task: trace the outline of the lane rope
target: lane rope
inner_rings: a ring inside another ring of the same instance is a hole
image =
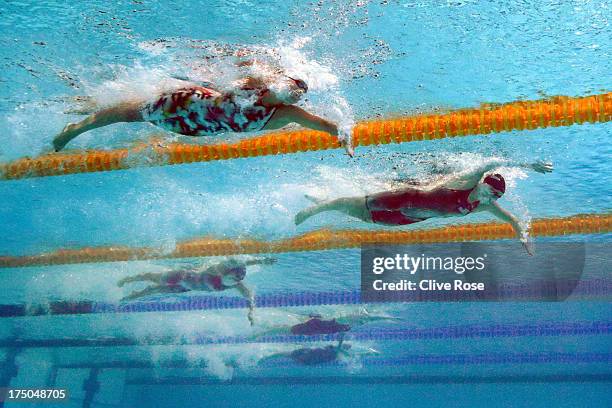
[[[341,337],[348,341],[402,341],[473,338],[516,337],[546,337],[608,335],[612,334],[612,321],[594,321],[592,322],[573,322],[526,324],[469,325],[427,328],[402,327],[352,330],[343,334],[338,333],[321,335],[293,335],[287,334],[255,336],[230,336],[214,337],[204,334],[170,337],[138,338],[103,338],[99,339],[83,338],[68,338],[38,339],[34,338],[0,339],[0,348],[55,348],[78,347],[130,347],[170,345],[178,346],[199,345],[225,345],[261,343],[265,344],[288,343],[304,343],[338,341]]]
[[[395,245],[496,240],[514,238],[515,234],[510,224],[492,223],[454,225],[428,229],[402,230],[334,230],[326,229],[311,231],[299,236],[273,241],[262,241],[254,239],[219,239],[207,237],[178,242],[173,250],[161,249],[149,247],[131,247],[119,246],[93,247],[74,249],[61,249],[53,252],[27,256],[0,256],[0,268],[8,268],[51,265],[126,261],[156,259],[205,257],[249,254],[278,253],[354,248],[368,244]],[[537,219],[532,222],[529,233],[533,236],[562,236],[576,234],[592,234],[612,232],[612,214],[584,214],[564,217]]]
[[[478,365],[501,364],[537,364],[542,365],[547,364],[608,363],[612,362],[612,353],[594,352],[551,352],[529,353],[498,353],[464,354],[419,354],[401,355],[393,358],[365,357],[360,362],[367,366],[444,365]],[[100,362],[91,362],[60,364],[57,368],[154,368],[158,367],[171,368],[203,368],[207,366],[201,359],[194,361],[176,359],[156,362],[137,360],[124,360]],[[267,367],[297,366],[297,364],[288,358],[280,358],[276,360],[268,360],[257,365]],[[341,366],[342,363],[331,363],[319,364],[316,366]],[[519,367],[524,371],[527,367]]]
[[[528,130],[588,123],[604,123],[612,120],[612,92],[579,97],[560,96],[543,100],[519,101],[502,104],[486,104],[478,108],[456,110],[448,113],[430,114],[360,122],[353,128],[352,137],[354,146],[363,146],[410,142],[463,136],[484,135],[491,133]],[[307,130],[274,132],[228,144],[198,145],[171,143],[166,145],[159,143],[107,151],[62,152],[31,158],[27,157],[0,165],[0,180],[8,180],[127,169],[141,167],[149,167],[252,157],[332,149],[341,147],[337,138],[323,132]]]
[[[27,304],[21,303],[0,305],[0,318],[8,318],[34,316],[127,313],[165,312],[183,312],[209,310],[244,309],[248,306],[247,301],[240,297],[196,295],[164,300],[156,299],[118,303],[87,301],[53,301],[46,304]],[[457,292],[432,292],[425,296],[414,292],[402,292],[389,303],[395,303],[429,301],[437,302],[464,301],[488,301],[492,300],[519,301],[529,301],[547,299],[561,294],[566,296],[571,294],[573,299],[580,300],[609,299],[612,294],[612,280],[595,279],[580,281],[571,280],[543,281],[535,281],[513,285],[507,284],[500,284],[498,293],[489,295],[494,297],[473,298]],[[352,305],[367,304],[361,300],[361,291],[356,289],[336,292],[296,292],[263,294],[254,296],[256,308],[303,307],[329,305]]]
[[[459,384],[527,384],[573,383],[577,384],[598,383],[612,383],[612,374],[596,374],[576,373],[574,374],[537,374],[473,375],[433,375],[413,374],[403,375],[357,376],[353,375],[335,376],[328,375],[320,376],[307,375],[309,376],[234,377],[230,380],[206,377],[201,375],[196,377],[135,377],[126,381],[126,385],[138,385],[177,386],[181,385],[216,386],[230,386],[239,385],[258,386],[317,385],[321,384],[330,385],[357,385],[400,384],[404,385]],[[140,369],[145,367],[138,365]]]

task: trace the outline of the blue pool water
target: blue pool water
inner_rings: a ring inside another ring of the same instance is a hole
[[[303,107],[346,126],[361,120],[561,95],[579,96],[610,91],[611,11],[607,2],[539,2],[269,1],[124,1],[114,2],[6,1],[0,12],[0,163],[48,151],[53,135],[80,116],[65,112],[78,107],[75,96],[91,96],[100,106],[138,95],[153,95],[174,76],[227,80],[233,75],[230,53],[243,48],[267,57],[308,82],[311,87]],[[298,322],[310,313],[339,317],[360,310],[357,305],[257,309],[255,328],[248,327],[244,309],[0,318],[0,345],[5,347],[24,339],[47,341],[47,347],[0,348],[2,387],[25,388],[45,387],[68,388],[72,399],[60,406],[166,407],[171,406],[406,406],[611,406],[610,292],[593,297],[572,296],[564,302],[410,303],[368,306],[370,311],[402,320],[368,323],[356,332],[417,331],[468,325],[473,335],[354,339],[351,355],[337,364],[301,366],[288,359],[266,360],[272,354],[291,351],[300,346],[325,347],[333,340],[191,343],[192,337],[243,339]],[[149,246],[170,249],[181,240],[197,237],[280,239],[321,228],[378,228],[336,213],[321,214],[296,228],[292,216],[309,204],[304,193],[327,198],[367,194],[388,188],[395,179],[426,177],[436,172],[462,169],[496,157],[518,161],[551,160],[556,168],[548,175],[507,168],[508,191],[500,202],[523,220],[586,213],[609,213],[612,194],[610,122],[358,149],[354,160],[339,150],[0,182],[0,256],[32,255],[64,248],[110,245]],[[0,305],[42,305],[60,301],[118,302],[130,289],[117,287],[118,279],[140,273],[166,270],[187,261],[160,260],[0,269]],[[275,265],[250,268],[246,281],[260,295],[356,291],[360,284],[358,249],[279,254]],[[146,141],[161,131],[147,124],[118,124],[84,134],[68,145],[70,149],[115,149]],[[582,277],[587,280],[606,279],[609,257],[591,262]],[[459,219],[429,220],[422,227],[493,220],[482,213]],[[71,340],[127,339],[133,343],[69,347]],[[611,234],[567,237],[565,241],[609,244]],[[89,405],[84,383],[93,375],[101,385]],[[164,138],[189,143],[211,143],[209,138],[195,140],[165,133]],[[492,327],[509,327],[507,335],[487,335]],[[546,335],[537,334],[547,324],[558,328]],[[561,326],[578,324],[581,329],[565,330]],[[19,371],[11,375],[13,356]]]

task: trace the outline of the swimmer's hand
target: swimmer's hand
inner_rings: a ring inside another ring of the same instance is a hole
[[[348,155],[352,158],[354,157],[354,149],[351,143],[345,140],[344,140],[342,141],[341,142],[341,146],[344,147],[345,150]]]
[[[529,256],[534,256],[534,247],[532,242],[528,240],[521,240],[521,242],[523,246],[527,252]]]
[[[247,316],[251,326],[253,326],[255,325],[254,318],[253,309],[250,309]]]
[[[341,145],[345,150],[348,155],[352,158],[354,157],[354,149],[352,145],[351,135],[349,134],[343,134],[343,136],[339,136],[339,140]]]
[[[52,141],[53,148],[56,153],[63,149],[66,145],[70,141],[79,134],[79,128],[78,124],[74,123],[68,123],[64,128]]]
[[[537,161],[534,163],[530,164],[531,169],[535,171],[543,174],[552,172],[553,170],[553,166],[552,162],[542,161]]]

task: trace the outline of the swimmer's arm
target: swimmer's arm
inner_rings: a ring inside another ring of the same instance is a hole
[[[497,168],[507,166],[513,166],[513,164],[510,160],[502,159],[497,159],[484,164],[472,170],[460,173],[453,177],[448,181],[443,184],[448,188],[463,189],[472,188],[477,185],[484,175],[485,174],[494,170]]]
[[[253,314],[255,306],[255,302],[254,295],[253,291],[246,286],[241,282],[234,287],[241,293],[241,295],[247,299],[248,303],[249,310],[248,315],[248,319],[252,327],[254,324],[254,319]]]
[[[527,230],[524,229],[517,217],[508,211],[503,208],[496,202],[493,202],[487,206],[486,205],[486,210],[497,217],[499,219],[506,222],[510,223],[512,226],[523,246],[529,255],[533,255],[533,247],[531,242],[528,238]]]
[[[196,270],[195,272],[201,275],[218,276],[223,276],[226,269],[223,263],[219,263],[221,264],[217,264],[207,267],[203,266]]]
[[[213,276],[223,276],[227,274],[229,269],[235,265],[227,261],[223,261],[209,267],[205,269],[204,268],[202,273]],[[248,265],[248,263],[243,263],[243,265]]]
[[[338,129],[335,124],[327,120],[312,114],[294,105],[283,105],[278,107],[272,118],[265,127],[267,129],[278,129],[290,123],[296,123],[304,127],[329,133],[335,136],[338,136]]]
[[[505,159],[496,159],[485,164],[473,170],[464,173],[460,173],[457,177],[449,181],[448,183],[444,183],[446,187],[461,189],[474,187],[482,178],[486,174],[500,167],[518,167],[536,171],[540,173],[547,173],[552,172],[553,166],[551,162],[537,161],[533,163],[521,162],[517,162]]]
[[[255,265],[268,264],[268,265],[276,263],[277,259],[269,257],[264,257],[266,258],[260,258],[246,261],[245,264],[246,266]]]
[[[337,125],[327,120],[312,114],[294,105],[283,105],[278,108],[264,128],[264,129],[269,130],[279,129],[288,124],[292,123],[296,123],[304,127],[314,130],[326,132],[334,136],[338,137],[340,144],[346,151],[350,157],[354,157],[354,150],[350,139],[350,135],[345,135],[341,138]]]

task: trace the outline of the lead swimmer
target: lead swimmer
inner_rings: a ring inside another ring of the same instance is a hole
[[[224,91],[210,83],[191,83],[180,89],[164,93],[152,100],[127,101],[101,110],[92,114],[80,122],[68,124],[53,140],[54,151],[60,151],[72,140],[82,133],[98,128],[121,122],[149,122],[168,131],[189,136],[211,136],[227,132],[250,132],[279,129],[291,123],[295,123],[310,129],[322,131],[337,136],[349,155],[354,156],[348,135],[341,135],[337,125],[321,117],[314,115],[295,105],[308,90],[308,85],[304,80],[286,75],[278,69],[273,74],[247,76],[234,82],[234,90]],[[254,61],[245,61],[238,66],[252,66]]]
[[[538,161],[534,163],[517,163],[506,160],[494,160],[473,170],[445,176],[433,183],[412,185],[393,191],[386,191],[366,196],[341,198],[325,202],[309,196],[305,196],[316,204],[299,212],[295,217],[295,224],[299,225],[311,217],[323,212],[338,211],[366,222],[393,226],[413,224],[432,218],[458,216],[464,216],[476,212],[487,211],[503,221],[510,223],[529,255],[533,255],[533,248],[526,231],[514,215],[500,206],[497,200],[505,193],[506,184],[502,174],[492,172],[498,167],[520,167],[533,170],[542,174],[552,172],[553,166],[551,162]]]

